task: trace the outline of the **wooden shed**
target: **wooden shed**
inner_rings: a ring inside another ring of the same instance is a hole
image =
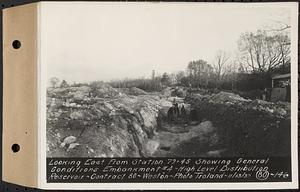
[[[291,98],[291,85],[290,87],[291,81],[291,73],[287,74],[276,75],[272,77],[272,86],[271,101],[275,102],[278,101],[283,101],[290,102]]]

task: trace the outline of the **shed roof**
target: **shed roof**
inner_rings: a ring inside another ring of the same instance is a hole
[[[273,77],[271,78],[273,79],[277,79],[290,78],[291,76],[290,72],[289,74],[286,74],[276,75]]]

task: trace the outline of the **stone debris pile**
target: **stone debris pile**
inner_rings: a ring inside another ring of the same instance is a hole
[[[283,118],[288,118],[290,115],[290,104],[288,103],[276,102],[278,103],[269,102],[261,100],[255,99],[256,100],[246,99],[236,94],[222,91],[223,92],[221,92],[217,94],[207,95],[193,94],[187,98],[185,99],[190,103],[208,102],[214,104],[219,104],[224,105],[224,107],[234,106],[238,111],[238,107],[241,110],[247,110],[251,109],[256,111],[260,111],[268,113],[270,115]]]
[[[135,87],[130,87],[132,88],[117,88],[116,90],[120,91],[120,92],[128,95],[132,95],[136,96],[141,95],[145,95],[149,94],[149,93],[139,88]]]
[[[211,101],[218,103],[219,103],[236,104],[240,102],[244,102],[251,101],[246,99],[245,99],[241,97],[240,96],[233,93],[221,91],[220,93],[212,95],[211,97]]]
[[[250,156],[261,155],[289,155],[290,151],[290,131],[291,127],[290,110],[290,103],[275,103],[258,100],[245,99],[232,93],[225,92],[221,92],[217,94],[208,95],[192,94],[185,101],[191,105],[191,115],[193,118],[201,121],[207,119],[213,122],[218,128],[218,135],[223,137],[224,142],[227,146],[227,148],[231,148],[233,155],[246,155]]]
[[[100,157],[136,157],[147,156],[152,153],[149,147],[148,140],[152,138],[156,133],[157,121],[159,110],[164,107],[173,105],[169,101],[162,99],[158,96],[141,94],[142,92],[136,88],[131,89],[137,95],[129,95],[122,93],[106,84],[96,84],[98,85],[49,89],[47,91],[47,155],[50,157],[67,157],[72,156],[79,157],[83,156]]]

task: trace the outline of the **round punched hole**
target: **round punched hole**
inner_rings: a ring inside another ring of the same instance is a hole
[[[18,152],[20,149],[20,148],[19,144],[13,144],[11,148],[14,153]]]
[[[21,42],[18,40],[14,40],[12,44],[13,48],[15,49],[19,49],[21,46]]]

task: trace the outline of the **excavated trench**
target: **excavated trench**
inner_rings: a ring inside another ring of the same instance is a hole
[[[47,157],[54,157],[215,157],[238,156],[275,155],[277,156],[289,155],[290,147],[290,114],[287,107],[272,103],[263,103],[259,101],[249,101],[229,93],[222,93],[212,96],[195,95],[191,97],[177,98],[180,106],[187,105],[187,116],[180,116],[176,119],[170,120],[167,116],[167,111],[172,105],[173,98],[163,97],[151,94],[135,96],[122,95],[114,89],[108,93],[116,93],[116,97],[94,98],[89,96],[90,87],[80,87],[78,88],[69,88],[49,91],[47,101]]]
[[[166,116],[163,116],[160,112],[161,117],[158,118],[158,125],[156,133],[151,142],[157,142],[156,149],[153,150],[152,156],[157,157],[219,157],[227,150],[223,148],[222,142],[220,138],[216,132],[216,129],[211,121],[207,120],[200,121],[195,117],[195,115],[192,109],[190,114],[189,112],[186,117],[180,117],[174,121],[170,121]],[[186,105],[188,104],[182,103],[180,105]]]
[[[180,119],[176,122],[170,122],[163,116],[160,124],[158,122],[157,133],[153,139],[160,144],[152,156],[161,157],[218,157],[247,156],[290,156],[290,132],[291,123],[290,118],[289,105],[285,104],[265,102],[258,100],[245,100],[229,93],[222,93],[215,96],[225,100],[227,95],[228,100],[220,102],[215,97],[198,97],[194,100],[186,99],[184,104],[190,104],[194,107],[189,110],[188,118],[184,120]],[[232,98],[233,96],[238,98]]]
[[[190,122],[184,125],[173,125],[165,124],[159,128],[158,132],[154,140],[159,143],[159,147],[153,154],[153,156],[158,157],[197,157],[220,156],[224,149],[220,149],[221,146],[218,147],[219,139],[214,130],[213,124],[209,121],[200,122]]]

